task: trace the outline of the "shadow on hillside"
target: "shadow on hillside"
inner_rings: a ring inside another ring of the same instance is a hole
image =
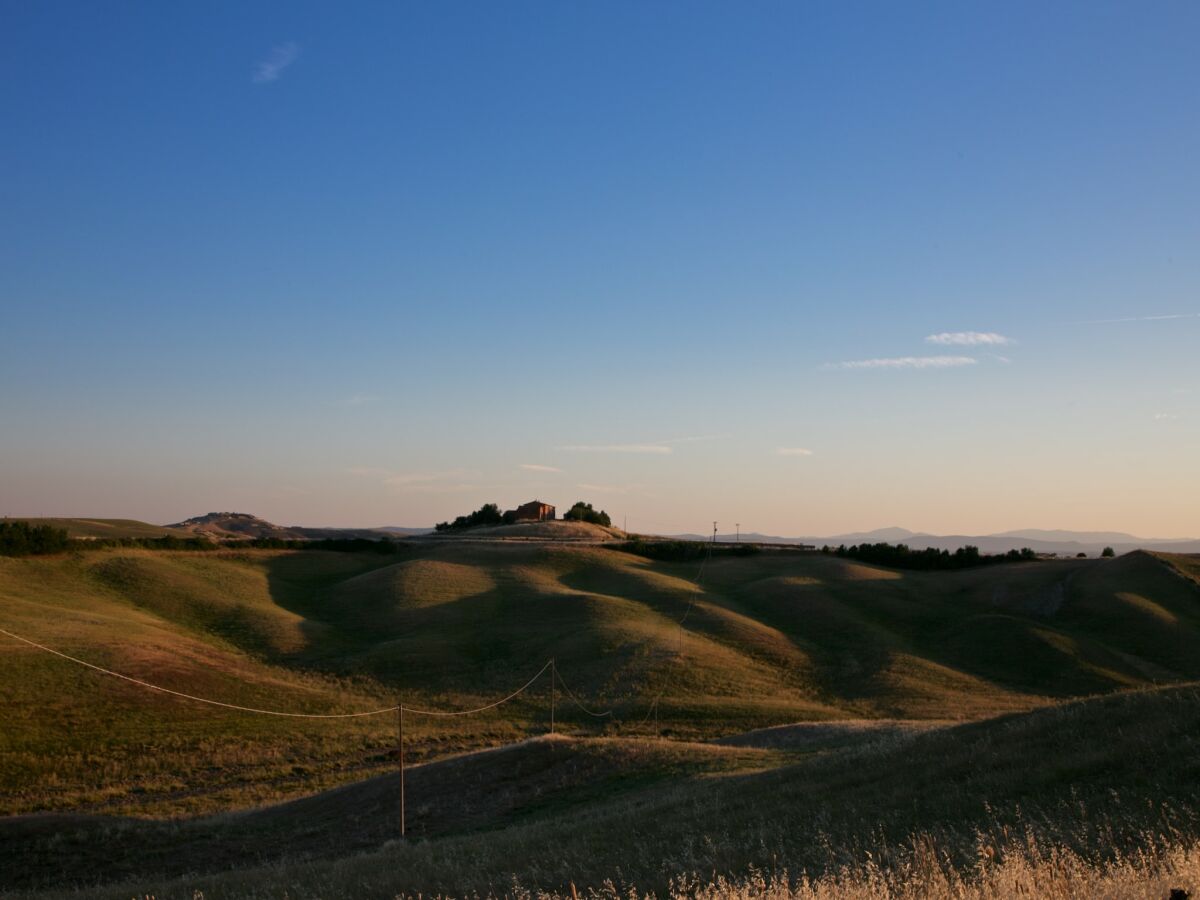
[[[429,692],[461,692],[475,695],[520,682],[553,655],[589,693],[620,663],[619,642],[613,642],[613,613],[597,598],[553,589],[553,580],[526,579],[505,565],[487,565],[493,588],[431,605],[399,605],[381,589],[375,593],[338,590],[351,579],[415,559],[382,558],[360,566],[338,566],[336,571],[322,571],[294,556],[279,556],[266,563],[271,597],[281,607],[303,617],[302,627],[307,639],[304,651],[278,661],[294,666],[313,667],[339,675],[367,675],[387,685]]]
[[[305,649],[279,661],[347,675],[368,675],[385,684],[434,691],[480,691],[480,686],[509,685],[553,655],[571,672],[579,689],[591,695],[641,696],[662,662],[641,651],[662,637],[648,637],[651,619],[682,619],[693,599],[774,630],[808,667],[803,674],[753,643],[757,636],[713,609],[692,611],[686,628],[778,670],[781,685],[807,679],[824,702],[873,714],[926,714],[940,696],[952,707],[960,696],[968,710],[986,709],[987,700],[967,695],[994,692],[999,709],[1021,697],[1069,696],[1200,675],[1200,631],[1193,622],[1196,589],[1151,558],[1084,568],[1072,561],[1004,566],[944,573],[890,572],[888,578],[862,578],[861,567],[826,558],[712,560],[701,590],[694,589],[675,565],[620,566],[565,558],[533,550],[499,548],[460,559],[454,548],[416,551],[401,558],[353,554],[281,554],[266,563],[273,601],[304,618]],[[494,587],[431,605],[400,605],[383,593],[339,594],[339,586],[350,579],[430,555],[484,568]]]

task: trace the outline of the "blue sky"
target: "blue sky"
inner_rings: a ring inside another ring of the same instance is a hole
[[[162,522],[221,508],[302,524],[428,524],[493,500],[509,506],[535,495],[563,506],[584,496],[644,530],[703,530],[712,519],[775,534],[825,533],[893,524],[948,533],[1028,527],[1119,528],[1156,536],[1195,533],[1200,433],[1200,54],[1200,7],[1186,3],[973,4],[687,3],[372,4],[345,13],[323,4],[6,4],[0,34],[0,165],[0,513],[137,517]]]

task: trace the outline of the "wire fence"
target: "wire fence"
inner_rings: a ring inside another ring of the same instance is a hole
[[[399,733],[400,793],[400,833],[405,834],[404,789],[404,718],[406,714],[438,718],[454,718],[475,715],[497,708],[517,698],[531,688],[550,670],[551,676],[551,732],[555,729],[555,698],[557,689],[561,687],[565,696],[582,712],[592,718],[613,721],[614,709],[597,711],[585,704],[563,679],[555,658],[548,659],[536,673],[520,687],[495,701],[474,708],[457,710],[422,708],[400,702],[391,706],[355,712],[335,713],[313,713],[273,709],[237,704],[176,690],[104,667],[56,649],[1,627],[0,634],[36,649],[102,674],[157,692],[192,702],[249,714],[296,719],[323,720],[359,719],[393,713],[397,715]],[[659,702],[675,681],[682,658],[682,631],[697,601],[692,596],[683,615],[675,625],[679,630],[679,653],[663,684],[653,698],[640,724],[644,725],[653,715],[656,735]],[[692,581],[698,588],[712,552],[713,537]]]
[[[261,708],[232,703],[176,690],[112,670],[71,655],[0,627],[0,634],[55,656],[103,674],[158,692],[206,705],[253,714],[287,718],[332,720],[370,717],[398,712],[402,705],[405,712],[431,717],[451,718],[478,714],[500,706],[516,698],[535,684],[548,669],[552,669],[552,687],[561,686],[566,696],[584,713],[595,718],[613,717],[613,709],[598,712],[585,705],[566,683],[558,669],[555,658],[549,659],[524,685],[502,698],[479,707],[463,710],[436,710],[401,704],[364,711],[344,713],[309,713]],[[708,542],[708,547],[692,583],[699,586],[705,568],[712,554],[712,542]],[[681,631],[696,605],[693,596],[680,620],[675,624]],[[670,677],[654,698],[643,724],[674,679]]]

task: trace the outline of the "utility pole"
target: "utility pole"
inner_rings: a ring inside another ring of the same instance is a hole
[[[400,797],[400,832],[402,839],[405,835],[406,826],[405,817],[405,772],[404,749],[404,708],[402,704],[398,704],[399,771]]]
[[[735,542],[740,543],[740,523],[735,524],[736,532]]]
[[[715,545],[717,536],[717,521],[713,521],[713,532],[712,541]]]

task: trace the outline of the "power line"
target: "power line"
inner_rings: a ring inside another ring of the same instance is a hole
[[[555,660],[551,658],[522,686],[499,700],[472,709],[451,711],[428,709],[401,704],[368,711],[349,713],[304,713],[267,709],[230,703],[175,690],[105,668],[37,642],[0,627],[1,634],[35,648],[93,670],[157,692],[216,707],[254,714],[290,718],[335,720],[339,719],[362,718],[391,713],[409,712],[430,717],[449,718],[478,714],[500,706],[514,699],[532,686],[545,672],[547,668],[552,669],[552,705],[554,688],[560,684],[565,693],[580,710],[592,717],[601,718],[612,715],[612,709],[598,713],[585,706],[570,689],[557,671]],[[709,542],[693,582],[699,588],[706,565],[710,561],[717,534],[717,522],[713,521],[713,536]],[[679,629],[679,658],[682,658],[682,631],[696,604],[693,596],[677,625]],[[673,682],[673,677],[669,677],[652,702],[643,723],[657,713],[658,702]]]
[[[362,712],[321,714],[280,711],[239,705],[181,692],[123,674],[94,664],[62,652],[4,629],[0,628],[0,633],[23,643],[98,672],[156,691],[200,703],[243,712],[281,717],[315,719],[335,719],[358,718],[397,712],[402,708],[400,704],[384,708]],[[476,714],[493,708],[511,700],[529,688],[552,664],[548,660],[539,671],[522,687],[498,701],[474,709],[450,711],[432,710],[403,705],[404,711],[420,715],[440,717],[452,717]]]
[[[405,712],[434,717],[453,717],[471,715],[486,711],[501,705],[515,698],[530,687],[545,673],[546,669],[552,666],[554,660],[548,660],[539,671],[520,688],[503,698],[487,705],[472,709],[455,711],[441,711],[417,708],[402,703],[402,707]]]
[[[596,712],[586,707],[570,689],[560,675],[555,664],[553,670],[553,676],[566,694],[575,704],[578,708],[588,715],[597,718],[604,718],[612,715],[612,709],[602,712]]]

